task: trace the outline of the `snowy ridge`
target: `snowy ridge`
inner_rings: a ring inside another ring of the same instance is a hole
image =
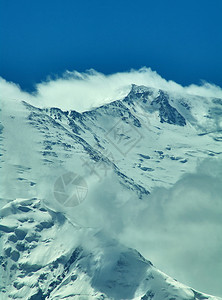
[[[38,198],[19,199],[9,203],[1,211],[1,221],[0,228],[2,233],[3,247],[3,255],[1,259],[3,270],[1,299],[120,299],[151,299],[155,300],[168,299],[219,299],[196,291],[177,282],[155,268],[152,263],[143,258],[137,251],[124,247],[114,240],[110,240],[100,232],[91,231],[87,233],[82,229],[70,223],[62,213],[54,212],[42,206]],[[97,242],[92,252],[81,246],[78,239],[86,235]]]
[[[90,223],[90,213],[94,182],[100,188],[103,181],[111,179],[119,184],[122,197],[120,206],[124,208],[129,193],[137,206],[158,186],[171,187],[184,173],[195,171],[197,160],[209,157],[222,158],[222,99],[208,98],[171,93],[148,87],[132,85],[130,93],[124,98],[83,113],[72,111],[63,111],[57,108],[40,109],[25,102],[2,101],[0,144],[2,164],[1,165],[2,179],[0,232],[2,244],[1,265],[2,263],[1,299],[104,299],[125,300],[129,299],[144,300],[221,299],[201,293],[174,280],[160,271],[136,251],[123,245],[114,238],[106,234],[106,229]],[[67,172],[78,172],[88,182],[89,198],[76,208],[77,213],[72,219],[72,208],[63,207],[61,202],[56,202],[53,192],[53,186],[58,177]],[[88,207],[88,213],[83,221],[89,220],[88,226],[82,226],[81,217]],[[104,202],[108,199],[109,195],[104,195]]]

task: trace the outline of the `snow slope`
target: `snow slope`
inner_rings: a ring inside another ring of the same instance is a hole
[[[17,199],[4,206],[1,212],[2,221],[0,227],[3,237],[3,254],[1,258],[3,270],[1,299],[139,299],[143,300],[148,299],[160,300],[165,299],[219,299],[198,292],[177,282],[155,268],[152,263],[143,258],[136,250],[126,248],[115,240],[111,240],[101,232],[95,232],[95,230],[88,230],[78,227],[65,218],[63,214],[44,207],[39,199],[33,198],[31,199]],[[93,247],[84,247],[83,241],[85,236],[90,239]]]

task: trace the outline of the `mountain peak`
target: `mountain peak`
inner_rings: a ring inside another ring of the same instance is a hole
[[[143,257],[147,257],[162,269],[160,256],[165,258],[168,254],[167,249],[172,249],[171,229],[181,217],[175,212],[176,218],[160,227],[158,222],[172,218],[170,213],[174,202],[164,200],[174,196],[176,203],[182,201],[177,193],[171,193],[185,173],[193,173],[201,152],[201,158],[221,157],[221,132],[200,134],[197,127],[206,128],[216,120],[220,126],[221,101],[214,100],[215,109],[210,108],[209,99],[195,98],[186,95],[178,96],[166,91],[133,84],[130,93],[122,100],[117,100],[86,112],[64,111],[58,108],[38,108],[25,102],[19,103],[19,108],[9,104],[2,107],[1,115],[0,146],[2,153],[2,173],[7,175],[3,181],[1,197],[3,203],[0,218],[0,235],[2,239],[2,284],[0,299],[69,299],[85,297],[92,300],[111,299],[157,300],[178,299],[217,299],[198,292],[184,285],[164,274]],[[180,251],[183,245],[195,256],[197,249],[190,242],[188,247],[182,242],[184,230],[179,233],[181,238],[179,247],[174,243],[174,255],[181,260],[185,257]],[[193,211],[193,219],[184,219],[189,223],[195,221],[207,237],[211,238],[199,217],[199,211]],[[186,278],[193,278],[186,284],[196,280],[191,270],[195,267],[192,260],[190,265],[180,268]],[[165,270],[176,269],[177,259],[166,260]],[[183,210],[182,217],[190,214],[192,207],[189,200],[185,207],[181,204]],[[162,191],[159,196],[154,193],[159,186]],[[136,247],[144,256],[133,250],[128,247]],[[213,267],[220,265],[218,256]],[[216,280],[214,275],[207,288]],[[164,242],[167,247],[156,247]],[[135,232],[142,232],[137,236],[133,237]],[[189,235],[186,230],[186,240]]]

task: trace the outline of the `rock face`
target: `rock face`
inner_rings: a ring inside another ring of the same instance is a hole
[[[133,85],[130,93],[124,98],[83,113],[72,111],[63,111],[57,108],[40,109],[27,103],[4,103],[0,128],[0,144],[2,163],[2,173],[7,175],[1,181],[1,197],[0,232],[1,242],[1,290],[0,299],[98,299],[172,300],[219,299],[199,292],[176,281],[160,271],[134,249],[128,248],[115,239],[107,235],[103,228],[94,226],[83,226],[70,217],[69,211],[73,208],[67,206],[70,191],[66,190],[64,174],[78,174],[99,184],[111,174],[111,178],[121,186],[123,196],[129,191],[136,205],[140,205],[158,184],[167,188],[177,181],[184,172],[192,172],[199,157],[205,158],[214,156],[222,157],[220,122],[221,99],[211,99],[187,95],[176,95],[169,92],[142,86]],[[78,184],[78,197],[87,194],[87,184]],[[98,198],[110,199],[108,195],[104,195],[98,190]],[[62,195],[60,202],[56,200],[55,192]],[[112,192],[112,183],[107,180],[108,184]],[[55,187],[55,181],[60,185]]]
[[[184,126],[186,125],[186,121],[182,114],[178,112],[178,110],[170,104],[169,99],[170,101],[170,95],[162,90],[155,90],[150,88],[144,87],[139,87],[135,85],[132,85],[132,88],[129,94],[123,101],[127,102],[128,104],[132,104],[136,101],[137,103],[140,102],[140,105],[146,104],[146,110],[155,111],[157,111],[159,116],[160,122],[163,123],[165,122],[171,124],[180,126]]]
[[[185,126],[186,125],[186,121],[184,117],[173,107],[169,104],[169,97],[167,94],[160,90],[159,92],[159,96],[154,100],[151,103],[151,105],[155,108],[159,110],[160,123],[161,122],[162,123],[166,122],[167,123],[181,126]]]

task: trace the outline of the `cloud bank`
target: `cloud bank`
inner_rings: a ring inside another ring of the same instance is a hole
[[[143,204],[141,208],[133,219],[134,225],[131,221],[120,235],[122,239],[134,247],[137,245],[137,249],[154,263],[157,267],[171,276],[184,283],[204,292],[222,296],[222,288],[221,284],[222,278],[222,192],[222,161],[218,160],[206,160],[200,164],[195,173],[191,174],[187,174],[183,177],[169,189],[159,188],[151,195],[146,204]],[[129,237],[136,237],[133,240]]]
[[[222,296],[222,288],[221,284],[222,274],[222,170],[222,160],[216,159],[212,160],[206,160],[200,163],[195,173],[186,174],[169,189],[160,187],[155,189],[152,194],[146,197],[142,201],[136,198],[134,194],[121,186],[115,176],[111,173],[100,182],[86,175],[89,188],[87,199],[80,205],[74,208],[55,207],[56,202],[46,204],[50,206],[54,206],[56,210],[63,211],[73,223],[80,224],[98,231],[102,230],[103,234],[111,239],[114,238],[125,245],[136,249],[162,271],[181,282],[203,292],[215,295]],[[88,245],[88,238],[84,243]]]
[[[12,82],[8,82],[0,77],[1,98],[6,100],[9,99],[24,100],[38,107],[57,107],[66,110],[75,110],[82,112],[112,101],[123,98],[129,91],[132,84],[143,85],[163,89],[168,91],[210,97],[222,97],[222,89],[215,85],[204,82],[200,86],[196,85],[192,85],[184,87],[171,80],[167,81],[154,71],[145,67],[139,70],[133,70],[126,72],[117,73],[109,75],[105,75],[94,70],[90,70],[83,73],[66,71],[62,77],[54,79],[48,78],[47,81],[36,84],[36,91],[33,93],[29,93],[22,91],[20,87]]]

